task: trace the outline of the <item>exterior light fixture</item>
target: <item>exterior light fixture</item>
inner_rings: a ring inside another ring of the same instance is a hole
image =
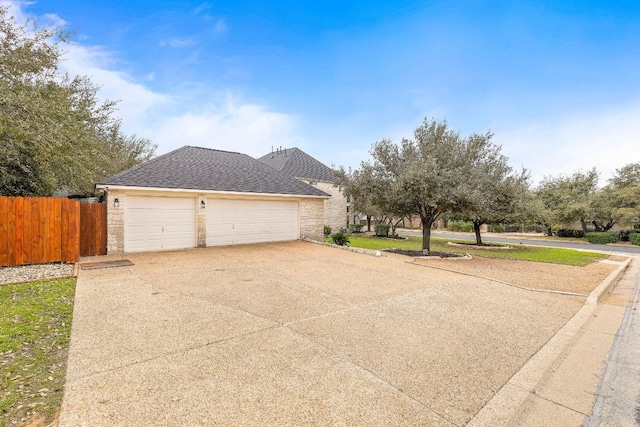
[[[200,205],[201,208],[205,208],[206,206],[205,201],[203,200],[201,200]]]
[[[113,204],[115,208],[118,208],[119,206],[119,199],[117,198],[115,198]]]

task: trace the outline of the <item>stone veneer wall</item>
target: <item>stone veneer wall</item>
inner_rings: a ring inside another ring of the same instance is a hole
[[[323,240],[324,199],[302,199],[300,202],[300,238],[306,237],[316,240]]]
[[[107,254],[117,254],[124,253],[124,212],[126,201],[124,191],[110,190],[107,193]],[[117,197],[119,201],[119,207],[114,207],[114,201]]]
[[[333,183],[318,181],[317,188],[331,195],[332,197],[324,201],[324,214],[323,225],[328,225],[332,227],[333,232],[338,232],[342,227],[346,227],[347,220],[347,202],[346,198],[338,186],[334,186]]]
[[[206,247],[206,236],[207,214],[207,207],[203,208],[201,206],[201,202],[209,203],[206,195],[198,195],[196,208],[197,212],[197,247],[202,248]]]

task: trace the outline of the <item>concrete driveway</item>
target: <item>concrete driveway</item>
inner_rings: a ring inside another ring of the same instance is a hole
[[[469,421],[531,356],[552,337],[582,305],[585,298],[528,291],[493,281],[406,263],[404,256],[375,257],[304,242],[292,242],[105,257],[100,260],[127,258],[134,266],[80,271],[78,281],[64,401],[59,426],[361,425],[462,425]]]

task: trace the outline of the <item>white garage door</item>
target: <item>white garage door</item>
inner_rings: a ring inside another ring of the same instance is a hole
[[[127,196],[125,207],[125,225],[124,230],[125,252],[132,252],[192,248],[196,246],[196,215],[195,208],[196,198],[146,197],[135,197]]]
[[[299,238],[298,212],[298,201],[237,200],[209,199],[207,205],[207,246],[213,246],[278,241],[295,240]]]

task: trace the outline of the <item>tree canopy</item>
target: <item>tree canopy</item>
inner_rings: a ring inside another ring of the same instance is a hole
[[[468,178],[473,184],[465,196],[464,204],[458,208],[454,215],[473,222],[477,245],[482,245],[481,233],[480,231],[483,224],[494,224],[504,222],[514,217],[524,209],[524,199],[528,189],[529,173],[524,169],[517,175],[508,163],[508,158],[501,153],[501,147],[490,142],[494,134],[488,132],[484,134],[473,134],[467,139],[467,143],[475,154],[468,172]]]
[[[506,158],[500,154],[500,148],[491,142],[491,134],[473,135],[465,139],[448,127],[447,123],[426,119],[414,132],[413,139],[404,139],[398,144],[386,138],[373,144],[371,150],[372,162],[362,162],[360,170],[353,172],[352,177],[368,177],[367,180],[357,181],[361,185],[349,187],[348,180],[346,186],[347,194],[356,194],[354,189],[358,188],[358,194],[364,193],[367,186],[373,194],[372,204],[386,214],[401,217],[408,215],[420,216],[423,233],[422,251],[427,255],[430,251],[431,226],[445,212],[465,213],[483,222],[498,217],[498,209],[491,213],[489,198],[493,198],[493,204],[497,206],[496,199],[502,198],[511,202],[500,203],[504,211],[508,210],[516,198],[512,193],[518,188],[515,183],[522,183],[525,174],[521,177],[513,175],[506,163]],[[484,178],[488,175],[483,188],[487,193],[478,189],[480,177]],[[489,184],[492,178],[500,182]]]
[[[587,224],[593,217],[593,201],[597,190],[599,175],[595,167],[585,172],[576,170],[572,175],[560,175],[553,177],[545,177],[536,191],[537,196],[542,202],[549,217],[546,222],[551,223],[569,224],[580,221],[583,232],[587,233]]]
[[[92,194],[95,182],[149,159],[154,155],[156,146],[146,139],[122,133],[120,120],[114,117],[116,103],[112,101],[101,102],[98,95],[99,89],[87,76],[71,76],[58,70],[64,54],[60,47],[69,42],[70,35],[61,28],[45,27],[39,28],[33,20],[19,26],[4,6],[0,9],[0,195],[45,196],[64,189],[72,193]]]

